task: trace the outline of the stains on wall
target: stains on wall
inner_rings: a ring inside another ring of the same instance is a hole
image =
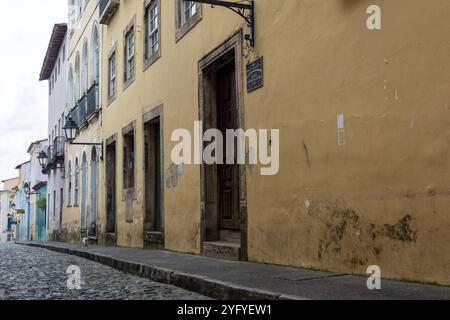
[[[309,168],[310,166],[311,168],[311,163],[309,149],[306,143],[303,140],[303,145],[305,156],[306,162]]]
[[[169,167],[166,172],[166,182],[167,188],[171,189],[177,187],[179,182],[179,178],[184,175],[184,173],[185,169],[183,164],[177,165],[176,165],[172,163]]]
[[[357,268],[366,267],[370,264],[379,261],[384,252],[384,248],[391,249],[394,243],[400,243],[405,246],[410,246],[415,244],[418,239],[418,231],[415,225],[414,217],[410,214],[406,214],[397,222],[393,224],[377,224],[372,222],[363,215],[359,214],[353,209],[337,204],[326,204],[315,201],[308,201],[309,206],[306,206],[309,216],[316,221],[314,228],[319,237],[317,251],[317,258],[321,261],[340,261],[354,270]]]
[[[386,237],[390,239],[390,240],[394,240],[406,242],[417,242],[417,231],[411,226],[413,218],[409,215],[405,215],[399,222],[394,225],[390,225],[386,224],[383,226],[379,226],[372,224],[370,226],[370,232],[373,240],[375,240],[379,237]]]
[[[133,208],[133,204],[135,197],[135,193],[134,189],[127,189],[129,190],[124,190],[125,194],[125,211],[126,209],[125,215],[126,223],[133,223],[134,221]]]

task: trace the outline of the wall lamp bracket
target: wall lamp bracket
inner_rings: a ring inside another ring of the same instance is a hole
[[[86,146],[92,146],[96,147],[97,151],[97,152],[100,156],[100,160],[103,161],[104,159],[104,147],[103,143],[90,143],[70,142],[69,140],[69,144],[71,145]]]
[[[245,40],[249,42],[252,47],[256,46],[255,45],[255,4],[254,0],[249,0],[241,2],[236,2],[217,0],[183,0],[186,1],[198,3],[210,4],[214,8],[215,6],[219,6],[224,7],[236,13],[243,18],[247,22],[250,32],[245,35]]]
[[[103,161],[104,157],[104,150],[103,143],[88,143],[74,142],[76,138],[79,128],[77,124],[73,119],[71,115],[66,119],[66,123],[63,129],[65,133],[66,139],[70,145],[91,146],[97,147],[96,148],[99,155],[100,153],[100,160]]]

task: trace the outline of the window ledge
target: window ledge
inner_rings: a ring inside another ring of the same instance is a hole
[[[129,87],[133,84],[136,78],[136,77],[135,73],[131,78],[125,81],[124,80],[123,87],[122,91],[126,91],[128,88]]]
[[[200,10],[199,12],[183,25],[179,27],[176,31],[175,38],[176,36],[176,43],[180,41],[188,32],[202,20],[202,15]]]
[[[143,67],[143,71],[145,71],[157,61],[158,61],[161,56],[161,50],[157,50],[159,51],[148,58],[144,59]]]
[[[116,101],[117,97],[117,93],[115,93],[114,96],[110,97],[108,97],[107,102],[107,107],[108,107]]]

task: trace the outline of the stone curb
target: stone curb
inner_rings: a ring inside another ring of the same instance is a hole
[[[25,246],[41,248],[60,253],[77,256],[83,258],[102,264],[127,273],[161,283],[171,285],[193,292],[216,299],[223,300],[308,300],[307,298],[296,296],[283,294],[242,286],[236,284],[213,279],[206,277],[181,272],[125,260],[118,259],[113,257],[91,252],[84,250],[72,249],[44,244],[15,242],[16,244]]]

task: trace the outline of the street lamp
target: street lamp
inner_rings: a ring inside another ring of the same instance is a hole
[[[74,141],[76,137],[76,135],[79,129],[78,126],[71,116],[67,116],[66,123],[63,129],[65,133],[66,138],[69,143],[69,144],[73,145],[94,146],[98,148],[99,149],[100,157],[100,158],[103,162],[103,143],[75,143]]]
[[[66,123],[63,129],[65,132],[66,139],[67,139],[70,144],[73,144],[73,142],[75,139],[77,131],[78,131],[78,127],[74,120],[73,120],[72,116],[70,116],[66,119]]]
[[[41,151],[38,157],[39,163],[44,170],[47,165],[48,159],[48,158],[47,154],[43,151]]]
[[[29,185],[27,183],[24,187],[24,191],[25,195],[29,198],[32,195],[39,195],[39,193],[33,192],[31,190]]]

